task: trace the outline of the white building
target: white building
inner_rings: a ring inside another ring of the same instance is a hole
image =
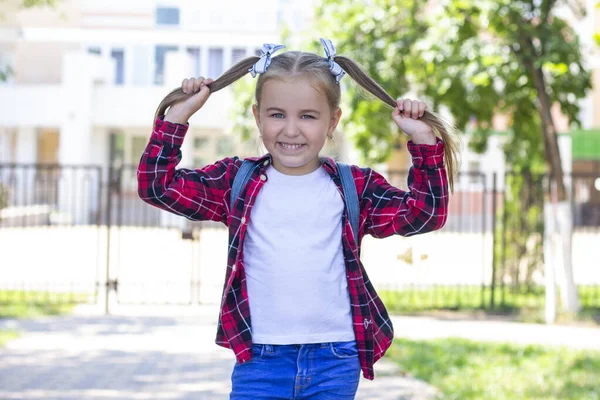
[[[196,76],[217,77],[242,57],[258,53],[264,42],[279,42],[279,21],[291,6],[289,1],[263,0],[249,4],[240,0],[225,0],[218,2],[192,2],[180,0],[60,0],[55,7],[21,8],[22,1],[10,0],[0,4],[0,70],[9,74],[0,87],[0,163],[79,165],[99,165],[106,171],[108,165],[136,165],[149,137],[156,108],[166,94],[180,85],[183,77]],[[231,134],[232,90],[228,88],[213,95],[208,103],[190,121],[191,129],[184,144],[182,166],[202,165],[227,155],[257,154],[257,143],[243,143]],[[18,176],[0,177],[5,186],[12,179],[13,204],[36,204],[34,191],[25,194],[24,187],[33,175],[19,171]],[[68,205],[81,200],[76,196]]]
[[[278,0],[264,0],[251,6],[236,0],[226,0],[219,2],[197,2],[146,0],[112,1],[89,0],[83,1],[63,0],[54,8],[16,9],[17,1],[3,2],[1,9],[6,17],[0,25],[0,59],[4,67],[9,66],[13,72],[0,88],[0,104],[3,110],[0,120],[0,162],[79,164],[108,164],[111,152],[124,163],[137,163],[150,132],[153,114],[160,100],[186,76],[202,76],[216,77],[240,58],[257,52],[264,42],[278,41],[279,36],[277,26]],[[231,91],[226,90],[213,96],[204,109],[192,118],[190,137],[185,144],[186,164],[212,162],[204,156],[231,154],[236,149],[226,123],[230,116]]]

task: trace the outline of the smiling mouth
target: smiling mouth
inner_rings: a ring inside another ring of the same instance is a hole
[[[278,142],[279,146],[285,150],[291,151],[295,151],[300,149],[306,145],[304,144],[290,144],[286,143]]]

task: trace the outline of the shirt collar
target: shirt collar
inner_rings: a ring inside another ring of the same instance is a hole
[[[327,172],[337,174],[337,168],[336,163],[334,159],[330,157],[321,157],[320,159],[321,165],[323,165]],[[257,163],[261,164],[263,168],[271,164],[272,162],[272,157],[268,152],[262,156],[258,157],[248,157],[247,159]],[[266,160],[269,163],[265,163]]]

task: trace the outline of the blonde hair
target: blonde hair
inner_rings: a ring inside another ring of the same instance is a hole
[[[327,59],[312,53],[289,51],[271,58],[271,63],[266,72],[259,75],[255,91],[256,103],[260,105],[263,84],[270,79],[280,79],[311,78],[320,83],[324,93],[332,110],[340,106],[341,94],[340,86],[329,69],[329,63]],[[454,188],[454,176],[458,167],[459,143],[455,128],[448,122],[433,112],[426,111],[420,119],[432,128],[433,132],[442,139],[445,153],[445,161],[451,192]],[[384,89],[370,77],[368,73],[356,62],[349,58],[337,55],[334,59],[342,68],[357,84],[393,109],[397,104],[396,100]],[[208,85],[212,93],[219,91],[246,75],[248,71],[261,57],[253,56],[240,61]],[[168,94],[160,103],[155,114],[155,120],[159,115],[164,115],[168,107],[193,95],[183,93],[182,88],[177,88]]]

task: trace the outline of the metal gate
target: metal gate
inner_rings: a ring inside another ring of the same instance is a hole
[[[5,304],[17,301],[32,303],[63,303],[96,302],[101,292],[101,266],[99,259],[103,253],[99,246],[100,236],[99,226],[101,211],[101,169],[97,166],[70,166],[27,164],[0,164],[0,245],[2,257],[0,264],[0,302]]]
[[[114,167],[103,171],[100,166],[76,166],[29,164],[0,164],[0,243],[2,258],[0,265],[0,305],[18,301],[60,304],[87,303],[104,303],[108,312],[110,304],[188,304],[198,301],[198,224],[193,231],[183,218],[144,204],[137,196],[136,166],[128,165]]]
[[[194,229],[183,217],[172,214],[142,202],[137,193],[136,165],[122,165],[109,169],[105,209],[106,243],[106,279],[109,291],[114,291],[117,303],[122,304],[191,304],[198,301],[198,230],[200,225],[195,225]]]

